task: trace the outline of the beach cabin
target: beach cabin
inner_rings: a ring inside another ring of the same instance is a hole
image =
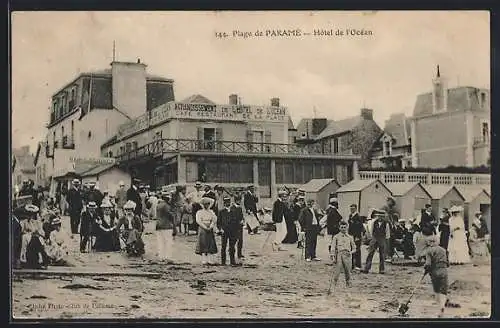
[[[337,196],[339,204],[339,211],[343,218],[347,218],[349,214],[349,206],[352,204],[357,204],[360,216],[367,216],[370,209],[373,208],[381,208],[386,204],[387,198],[392,196],[391,192],[379,179],[373,180],[368,179],[366,180],[359,180],[355,179],[337,189]]]
[[[416,217],[426,205],[431,203],[431,196],[422,185],[421,183],[415,182],[400,182],[398,183],[385,183],[386,187],[390,190],[396,203],[396,208],[401,218],[406,220]]]
[[[456,187],[451,185],[422,185],[431,197],[432,212],[435,217],[439,218],[444,208],[450,209],[454,205],[460,206],[464,206],[464,199]]]
[[[470,228],[473,220],[477,211],[481,211],[488,225],[488,228],[491,232],[491,219],[490,215],[491,199],[489,194],[482,188],[475,186],[468,186],[458,186],[457,188],[460,193],[463,197],[465,201],[464,206],[464,219],[467,227]]]
[[[305,190],[306,199],[313,199],[317,204],[320,208],[324,209],[328,206],[330,194],[336,193],[336,191],[342,186],[334,179],[313,179],[299,188]]]

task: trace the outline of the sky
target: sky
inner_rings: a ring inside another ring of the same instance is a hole
[[[11,99],[13,148],[28,144],[35,153],[37,142],[45,139],[51,95],[82,72],[108,68],[113,57],[113,40],[116,46],[116,60],[136,62],[139,57],[147,66],[148,73],[173,78],[176,101],[200,93],[216,103],[228,103],[228,94],[237,93],[244,104],[267,105],[272,97],[280,97],[280,103],[288,108],[295,125],[304,117],[324,117],[335,120],[357,115],[362,107],[373,108],[375,121],[382,127],[391,114],[404,112],[411,117],[417,94],[431,91],[437,64],[449,87],[460,85],[490,88],[490,24],[488,11],[354,12],[325,11],[311,12],[218,12],[14,12],[11,19],[12,47],[12,72]],[[311,33],[315,30],[343,30],[350,29],[372,31],[370,36],[335,36],[265,37],[265,31],[278,30],[299,30],[303,33]],[[252,33],[252,38],[232,37],[235,30]],[[227,32],[231,37],[217,38],[216,32]],[[264,36],[254,36],[257,31],[263,32]]]

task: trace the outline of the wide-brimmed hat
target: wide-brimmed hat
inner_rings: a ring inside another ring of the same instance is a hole
[[[119,184],[119,186],[124,186],[125,185],[124,181],[120,181]]]
[[[303,189],[298,189],[297,192],[300,193],[305,193],[305,190]]]
[[[113,206],[110,201],[104,200],[106,201],[103,201],[100,207],[103,208],[112,208]]]
[[[451,207],[449,211],[451,213],[455,213],[464,211],[462,210],[464,209],[460,206],[457,206],[455,205]]]
[[[80,184],[80,180],[76,179],[73,179],[72,182],[73,185],[79,185]]]
[[[357,204],[352,204],[351,203],[350,208],[357,208]]]
[[[61,224],[61,220],[59,216],[54,216],[56,217],[51,218],[50,223],[52,225],[59,225]]]
[[[207,197],[202,197],[201,201],[200,202],[202,205],[207,204],[209,204],[211,206],[214,202],[215,201],[211,198]]]
[[[305,200],[305,196],[301,195],[300,194],[297,198],[297,200]]]
[[[97,205],[94,201],[90,201],[89,203],[88,201],[87,208],[95,208],[93,209],[97,208]]]
[[[224,202],[232,200],[231,199],[231,198],[227,196],[224,196],[223,199]]]
[[[332,204],[334,203],[338,204],[338,199],[334,197],[333,197],[329,199],[329,203]]]
[[[478,215],[482,215],[482,212],[480,211],[476,211],[475,213],[476,217]]]
[[[278,196],[284,196],[288,195],[288,192],[286,190],[282,189],[278,191]]]
[[[267,212],[271,212],[271,208],[267,207],[265,207],[264,206],[263,211]]]
[[[125,209],[130,209],[134,210],[136,207],[136,203],[130,200],[126,202],[123,207]]]
[[[374,209],[372,213],[372,215],[380,216],[384,216],[386,215],[386,211],[382,209]]]
[[[198,181],[195,183],[195,187],[202,187],[202,185],[200,181]]]
[[[39,208],[36,206],[31,204],[27,204],[26,206],[25,204],[25,211],[26,211],[28,215],[34,215],[38,213],[39,212]]]

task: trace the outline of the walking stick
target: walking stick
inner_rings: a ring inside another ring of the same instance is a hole
[[[418,283],[413,290],[407,302],[403,303],[401,303],[398,309],[400,315],[405,315],[409,309],[409,304],[417,289],[420,285],[423,280],[427,274],[427,272],[424,272],[423,276],[421,278]]]
[[[330,280],[329,287],[327,292],[327,296],[329,296],[331,293],[331,289],[333,284],[335,272],[335,265],[334,268],[333,268]]]

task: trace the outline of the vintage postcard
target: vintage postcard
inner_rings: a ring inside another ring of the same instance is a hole
[[[44,12],[12,12],[12,165],[10,237],[12,319],[30,319],[313,318],[487,318],[491,315],[490,58],[490,17],[488,11],[265,11],[135,12]]]

